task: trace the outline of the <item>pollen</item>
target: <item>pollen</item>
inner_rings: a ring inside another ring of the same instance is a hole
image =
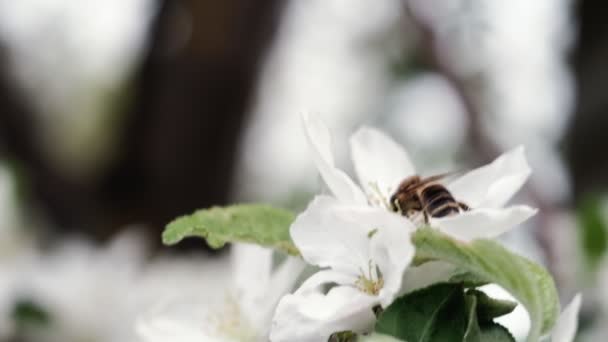
[[[367,274],[361,270],[361,274],[355,282],[355,286],[361,291],[367,294],[372,295],[378,295],[380,291],[384,285],[384,281],[380,272],[377,266],[370,260],[368,264],[368,269]]]
[[[357,288],[363,292],[370,295],[378,295],[380,291],[384,285],[384,280],[381,278],[376,280],[372,280],[363,275],[360,275],[355,284],[356,284]]]
[[[376,206],[381,206],[390,211],[391,207],[388,200],[383,194],[377,182],[369,182],[368,185],[372,192],[371,194],[368,194],[368,201],[371,205]]]
[[[255,330],[244,317],[239,304],[233,296],[227,296],[226,299],[225,304],[221,310],[215,315],[209,318],[218,335],[227,337],[235,341],[240,341],[247,342],[255,340],[256,335]]]

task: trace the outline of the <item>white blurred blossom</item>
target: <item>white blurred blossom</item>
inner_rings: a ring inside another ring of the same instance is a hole
[[[364,0],[313,0],[309,1],[289,1],[286,6],[275,42],[264,64],[257,95],[252,106],[252,120],[243,140],[238,180],[242,180],[236,187],[238,196],[259,199],[261,195],[274,200],[282,200],[292,191],[299,188],[312,189],[313,170],[306,157],[306,143],[297,130],[300,115],[305,111],[321,113],[326,121],[334,128],[336,137],[345,138],[355,122],[362,116],[377,112],[381,106],[391,78],[388,68],[389,60],[401,47],[404,37],[395,35],[402,12],[402,3],[397,0],[381,0],[372,2]],[[338,156],[343,156],[347,146],[338,144]]]
[[[290,291],[305,265],[301,260],[289,257],[276,267],[273,267],[273,251],[256,245],[233,244],[231,253],[232,265],[222,271],[232,275],[231,281],[225,281],[221,288],[211,289],[201,288],[198,294],[183,294],[174,300],[162,302],[137,320],[136,327],[140,340],[147,342],[162,342],[166,341],[187,342],[203,341],[216,342],[238,342],[267,341],[272,316],[276,305],[282,295]]]
[[[126,90],[122,87],[139,59],[143,50],[148,25],[156,10],[155,0],[108,0],[104,1],[84,0],[79,1],[63,0],[0,1],[0,38],[8,53],[10,69],[19,86],[24,89],[30,100],[37,118],[31,128],[37,132],[40,138],[39,145],[48,155],[58,168],[63,168],[79,176],[96,172],[111,148],[118,130],[110,125],[116,118],[110,118],[112,106]]]
[[[412,146],[408,149],[414,160],[419,161],[427,166],[438,164],[437,167],[444,167],[453,166],[453,157],[465,143],[468,132],[466,110],[459,95],[451,84],[441,74],[428,72],[401,81],[391,90],[386,109],[386,120],[382,122],[382,127],[406,146]]]
[[[578,293],[567,306],[563,310],[558,318],[552,331],[551,332],[551,342],[573,342],[577,333],[578,327],[578,317],[582,301],[582,296]]]
[[[21,295],[36,304],[50,316],[50,323],[38,329],[31,329],[26,332],[32,340],[57,341],[74,341],[125,342],[132,341],[132,329],[127,322],[132,322],[136,312],[135,301],[137,281],[142,269],[145,255],[137,235],[121,235],[106,247],[96,247],[90,243],[80,240],[66,241],[50,253],[40,254],[38,260],[30,267]]]
[[[69,239],[48,251],[41,251],[11,277],[18,291],[13,292],[12,302],[19,299],[31,302],[47,313],[50,319],[47,324],[30,328],[23,332],[28,340],[54,342],[124,342],[137,341],[134,326],[138,316],[161,302],[168,302],[182,296],[194,297],[204,293],[217,293],[225,288],[230,276],[228,259],[224,257],[212,258],[201,256],[167,256],[148,261],[147,249],[141,236],[134,231],[128,230],[106,245],[98,246],[83,239]]]
[[[532,166],[544,177],[533,177],[532,181],[545,198],[555,201],[564,200],[569,193],[569,185],[564,165],[559,155],[557,145],[572,111],[574,96],[573,82],[566,55],[574,37],[571,15],[572,0],[504,1],[456,0],[452,1],[426,0],[407,0],[410,12],[418,21],[434,34],[433,46],[440,64],[460,82],[464,92],[471,100],[474,109],[480,117],[483,133],[503,149],[523,143],[528,149]]]
[[[37,257],[38,252],[36,248],[35,241],[22,208],[18,200],[16,176],[9,168],[0,163],[0,340],[7,338],[14,332],[14,323],[11,316],[15,302],[26,276],[25,271]]]

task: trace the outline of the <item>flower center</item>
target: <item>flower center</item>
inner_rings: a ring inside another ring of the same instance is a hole
[[[370,260],[368,264],[368,270],[367,274],[361,270],[361,273],[355,283],[355,286],[361,291],[367,294],[372,295],[378,295],[380,291],[384,285],[384,281],[380,272],[377,266]]]
[[[391,210],[391,206],[388,199],[381,190],[377,182],[368,182],[368,186],[371,192],[368,195],[368,201],[370,205],[379,207],[383,207],[388,210]],[[390,193],[390,189],[387,189],[386,193]]]
[[[226,296],[226,302],[222,309],[211,320],[215,326],[217,335],[226,337],[233,341],[246,342],[256,341],[257,336],[256,331],[250,323],[244,316],[240,306],[236,299],[232,296]]]

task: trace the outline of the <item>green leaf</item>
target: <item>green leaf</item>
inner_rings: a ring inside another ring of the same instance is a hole
[[[589,266],[594,270],[597,266],[602,259],[608,247],[608,229],[604,218],[602,214],[601,201],[596,197],[591,196],[584,199],[577,211],[577,216],[580,227],[579,232],[584,254]]]
[[[493,302],[498,300],[489,297],[480,291],[468,291],[465,296],[466,310],[468,319],[468,323],[463,342],[515,342],[515,340],[508,330],[502,326],[490,320],[485,322],[481,321],[479,316],[480,308],[480,298],[484,297],[477,295],[482,294],[487,298],[483,301],[489,302]]]
[[[505,330],[507,334],[496,332],[495,322],[480,322],[478,315],[478,298],[474,291],[466,291],[462,284],[440,283],[405,295],[395,301],[382,313],[376,324],[376,332],[390,335],[404,341],[413,342],[441,342],[445,341],[464,342],[513,342],[512,336]]]
[[[168,224],[162,236],[163,244],[172,245],[188,237],[200,237],[206,239],[208,244],[213,248],[220,248],[228,242],[240,242],[253,243],[281,250],[289,254],[295,255],[299,252],[290,239],[289,228],[294,219],[294,214],[286,210],[258,204],[243,204],[226,207],[215,207],[208,209],[199,210],[190,215],[180,217]]]
[[[49,314],[41,307],[32,301],[23,299],[24,300],[18,300],[13,306],[11,315],[13,320],[19,328],[25,329],[32,326],[41,327],[46,326],[51,323],[51,318]]]
[[[481,330],[480,340],[478,341],[485,342],[499,341],[502,342],[515,342],[515,339],[509,331],[503,326],[497,323],[490,323],[485,325],[482,325]]]
[[[466,326],[466,316],[464,312],[463,286],[455,284],[438,284],[408,294],[396,300],[380,316],[376,324],[376,331],[410,342],[453,341],[461,341],[464,335]]]
[[[488,279],[483,278],[476,274],[469,271],[461,271],[460,273],[456,273],[450,278],[448,282],[453,283],[462,283],[465,287],[469,288],[473,288],[482,286],[488,284]]]
[[[495,318],[511,313],[515,309],[518,304],[515,302],[508,300],[502,300],[489,297],[486,293],[478,290],[471,290],[466,293],[476,296],[476,300],[477,308],[476,306],[477,315],[480,321],[484,322],[491,321]]]
[[[351,331],[341,331],[343,332],[338,332],[334,333],[329,337],[328,342],[353,342],[357,341],[357,334]]]
[[[469,293],[465,294],[465,309],[467,317],[467,324],[463,340],[465,342],[476,342],[481,341],[481,329],[478,322],[477,311],[477,297]]]
[[[538,341],[541,335],[548,333],[553,326],[559,313],[559,302],[555,285],[551,276],[543,267],[509,251],[496,242],[482,239],[467,243],[455,240],[434,229],[424,228],[419,230],[414,234],[413,241],[417,249],[415,254],[423,260],[442,260],[461,267],[493,283],[500,285],[524,305],[530,315],[531,325],[528,341]]]

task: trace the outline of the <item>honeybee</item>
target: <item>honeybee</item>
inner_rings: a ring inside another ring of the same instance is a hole
[[[391,196],[390,201],[393,210],[409,218],[414,218],[421,213],[424,218],[424,222],[428,224],[431,217],[439,218],[454,215],[470,209],[465,203],[456,200],[446,187],[439,182],[452,174],[440,174],[424,178],[416,175],[407,178],[402,181],[395,193]]]

